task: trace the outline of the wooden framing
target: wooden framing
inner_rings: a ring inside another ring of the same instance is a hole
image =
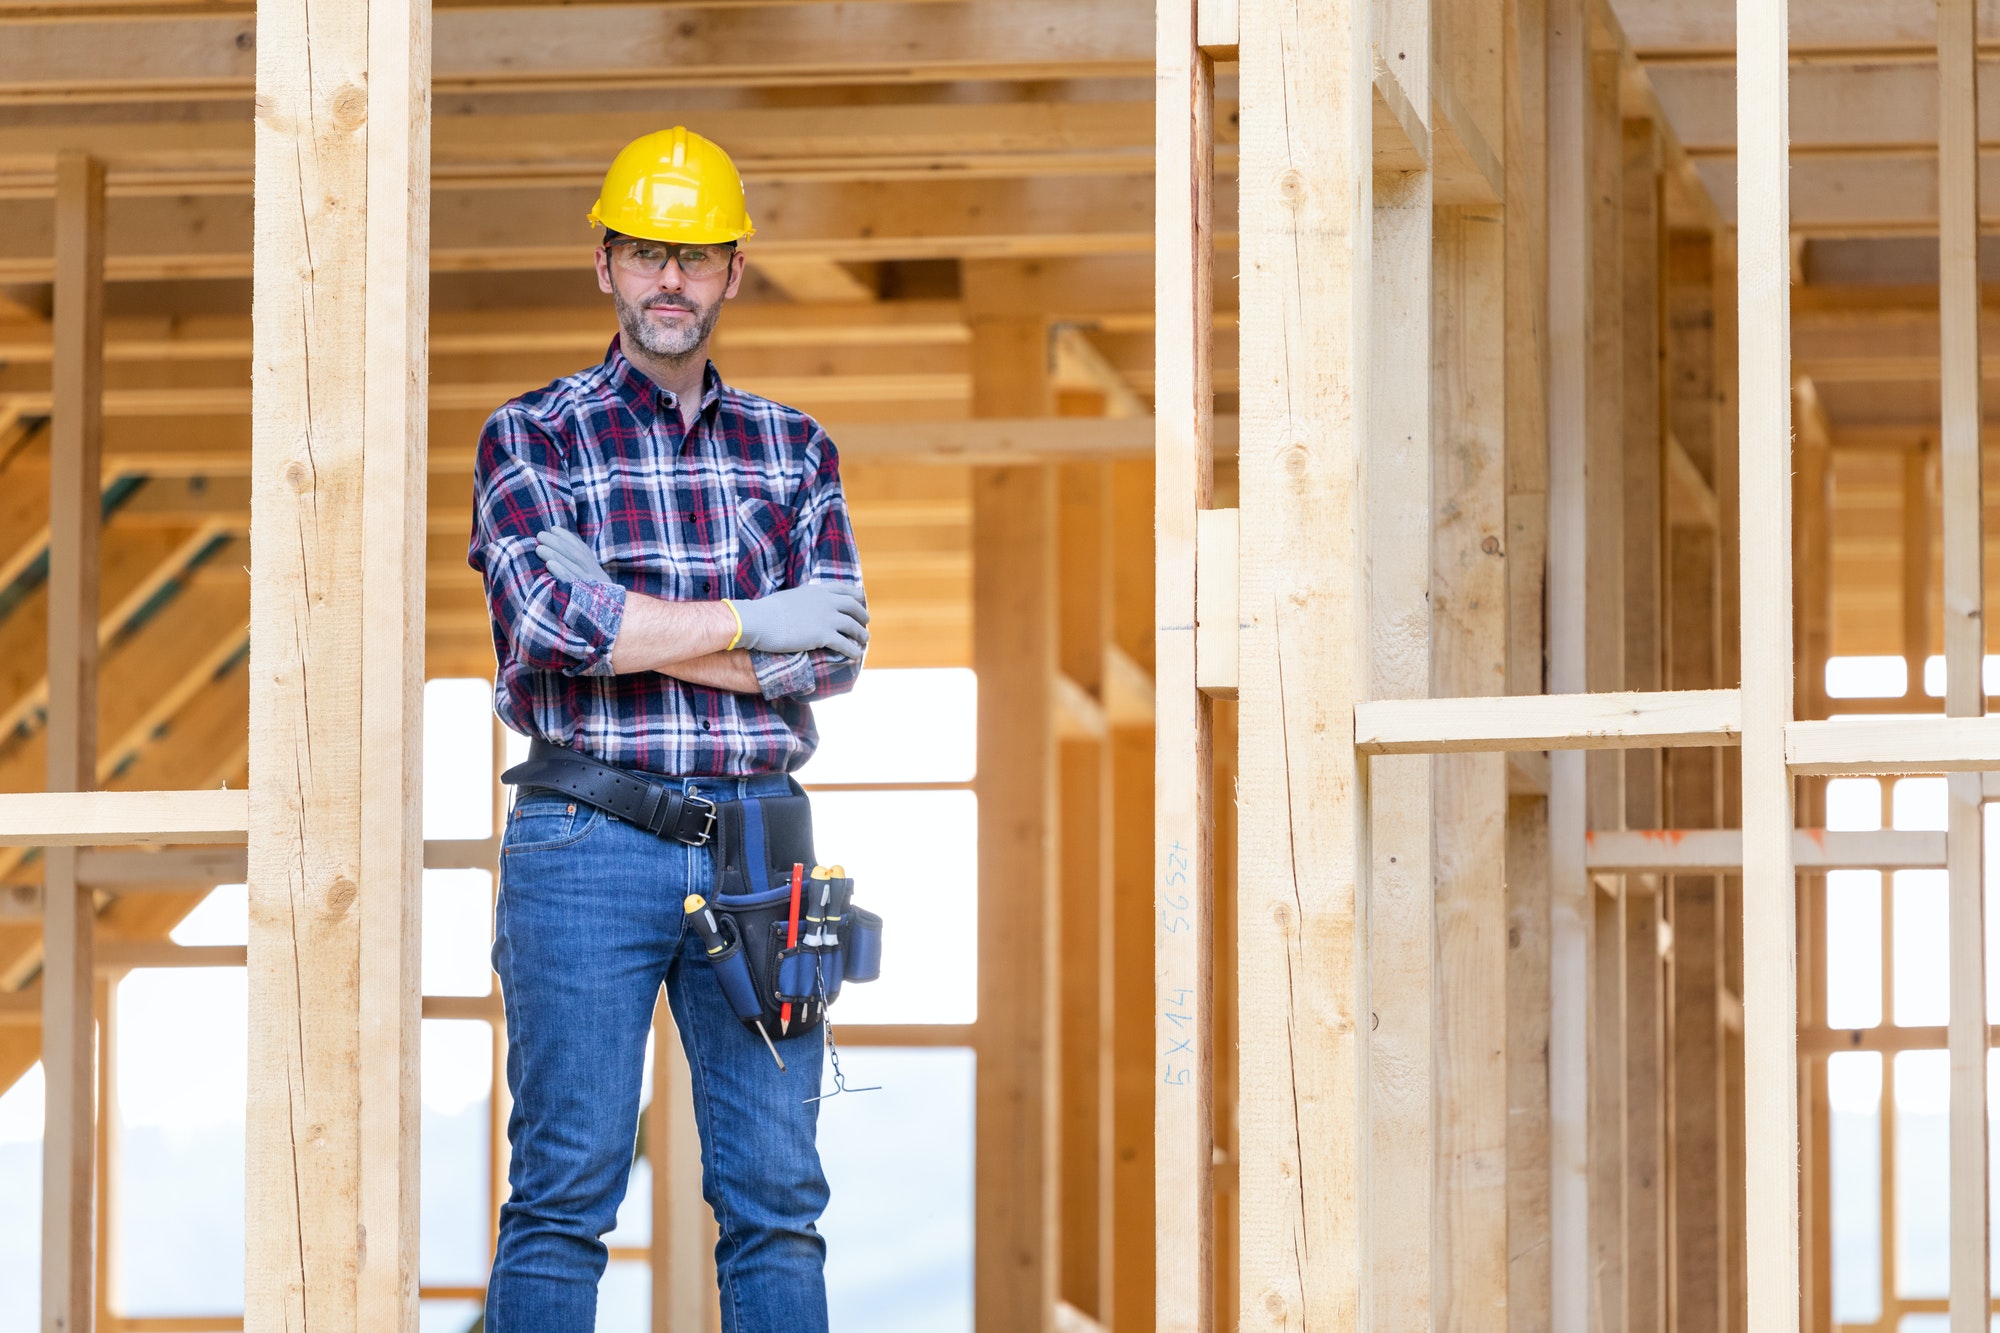
[[[397,0],[360,0],[328,11],[272,0],[259,9],[257,174],[258,227],[253,408],[249,885],[250,1105],[248,1120],[246,1320],[253,1326],[299,1324],[412,1330],[416,1327],[417,899],[421,851],[413,732],[420,736],[421,563],[426,379],[429,26],[426,7]]]
[[[102,163],[81,153],[64,153],[57,161],[57,210],[60,221],[52,324],[54,404],[50,470],[47,789],[52,793],[84,791],[97,786],[98,654],[104,271],[104,173]],[[75,847],[51,848],[44,880],[42,1020],[46,1097],[43,1169],[41,1312],[44,1329],[88,1328],[95,1316],[95,1141],[92,1110],[97,1085],[94,964],[95,904],[91,890],[79,882]]]
[[[418,995],[421,868],[490,863],[496,843],[423,844],[416,801],[421,676],[489,667],[485,612],[461,556],[472,437],[490,406],[601,351],[612,321],[578,297],[581,208],[640,91],[733,146],[756,199],[756,281],[716,344],[728,375],[825,420],[844,453],[879,619],[879,665],[973,665],[980,673],[980,1020],[847,1033],[855,1044],[973,1045],[979,1058],[975,1305],[981,1329],[1468,1328],[1646,1333],[1833,1328],[1829,1055],[1950,1049],[1954,1333],[1988,1317],[1982,804],[2000,792],[2000,727],[1985,716],[1977,52],[1970,0],[1915,18],[1887,7],[1524,0],[1130,3],[623,4],[619,16],[676,53],[584,57],[561,5],[438,3],[434,146],[430,9],[398,0],[189,9],[109,2],[92,13],[0,9],[0,1079],[48,1064],[43,1318],[139,1328],[90,1284],[115,1191],[90,1028],[116,968],[247,964],[254,998],[248,1323],[407,1329],[416,1315],[416,1054],[421,1015],[494,1018],[491,1001]],[[1826,1030],[1826,871],[1927,869],[1951,882],[1949,1025]],[[655,1326],[714,1319],[684,1107],[656,1101]],[[1829,830],[1825,777],[1950,773],[1948,829]],[[254,886],[250,946],[185,948],[123,925],[241,874]],[[1905,699],[1834,701],[1818,675],[1831,655],[1902,655]],[[1941,712],[1917,684],[1936,647],[1948,667]],[[218,292],[252,276],[255,318]]]
[[[1155,386],[1155,507],[1154,672],[1156,694],[1154,806],[1148,917],[1153,935],[1153,1107],[1155,1327],[1174,1333],[1208,1333],[1216,1319],[1213,1182],[1214,1118],[1212,704],[1196,687],[1203,671],[1197,638],[1198,522],[1213,496],[1212,279],[1215,96],[1213,63],[1200,44],[1196,0],[1164,0],[1157,19]],[[1237,651],[1226,630],[1216,646],[1225,666],[1205,673],[1230,682]],[[1202,20],[1214,27],[1221,17],[1203,5]]]
[[[1239,1008],[1252,1016],[1238,1040],[1242,1087],[1296,1089],[1295,1097],[1248,1097],[1241,1110],[1241,1329],[1353,1328],[1367,1320],[1372,1231],[1365,1219],[1370,1084],[1365,769],[1348,739],[1354,701],[1367,696],[1366,607],[1358,562],[1368,516],[1371,181],[1367,172],[1372,118],[1368,11],[1359,5],[1297,10],[1260,1],[1240,7],[1242,221],[1239,248],[1243,364],[1241,478],[1244,542],[1241,557]]]

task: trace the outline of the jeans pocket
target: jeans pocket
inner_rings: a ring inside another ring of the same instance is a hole
[[[565,848],[578,843],[592,831],[603,818],[602,812],[584,803],[535,798],[518,802],[510,815],[502,849],[503,856]]]

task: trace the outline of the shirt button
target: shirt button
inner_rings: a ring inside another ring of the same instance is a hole
[[[705,732],[710,731],[710,723],[703,719],[700,723],[701,729]]]
[[[709,590],[709,582],[705,580],[700,583],[700,591],[706,594]]]

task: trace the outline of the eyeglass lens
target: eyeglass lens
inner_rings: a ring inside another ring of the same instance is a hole
[[[730,253],[729,247],[702,245],[678,245],[661,242],[617,242],[608,247],[615,263],[634,275],[655,276],[662,272],[670,260],[674,261],[683,275],[689,278],[704,278],[714,276],[726,266]]]

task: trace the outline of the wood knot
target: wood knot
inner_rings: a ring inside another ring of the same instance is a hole
[[[1274,904],[1272,910],[1272,918],[1281,930],[1289,933],[1295,921],[1295,914],[1290,904],[1281,902]]]
[[[329,886],[326,894],[324,912],[328,918],[338,918],[345,915],[352,907],[358,895],[358,886],[354,879],[344,874],[335,878]]]
[[[241,51],[251,51],[255,49],[255,32],[253,28],[245,28],[236,33],[233,40],[234,46]]]
[[[1501,544],[1497,536],[1489,535],[1482,540],[1481,549],[1485,554],[1492,556],[1498,556],[1502,554]]]
[[[350,132],[360,128],[368,120],[368,96],[365,88],[351,83],[343,86],[332,96],[330,110],[334,123],[340,130]]]
[[[1295,481],[1304,478],[1310,466],[1310,452],[1302,441],[1294,441],[1281,448],[1279,456],[1279,462],[1286,476]]]
[[[1289,1323],[1289,1304],[1282,1294],[1274,1290],[1265,1292],[1263,1305],[1268,1314],[1275,1320],[1282,1320]]]
[[[1295,169],[1286,169],[1278,178],[1276,183],[1277,193],[1280,199],[1286,206],[1295,210],[1303,205],[1307,192],[1307,183],[1302,173]]]
[[[283,481],[294,493],[303,495],[312,488],[312,472],[301,460],[293,459],[286,464],[281,473]]]

